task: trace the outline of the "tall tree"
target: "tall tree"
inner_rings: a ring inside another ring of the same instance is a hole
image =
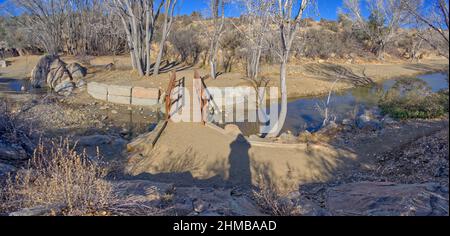
[[[244,21],[245,27],[241,31],[245,37],[245,43],[247,66],[247,76],[250,80],[254,81],[258,81],[259,69],[261,59],[262,51],[269,49],[265,45],[267,35],[270,31],[269,25],[271,18],[271,9],[274,1],[268,0],[241,0],[245,10],[245,14]]]
[[[445,57],[449,58],[449,0],[411,0],[406,2],[407,9],[410,14],[414,16],[416,22],[419,29],[424,27],[432,30],[439,36],[441,40],[435,40],[428,34],[419,34],[420,37],[438,51]]]
[[[305,11],[313,2],[313,0],[274,0],[278,3],[275,4],[274,15],[272,18],[277,26],[279,31],[278,46],[276,52],[279,57],[280,63],[281,108],[277,123],[273,125],[268,135],[269,137],[278,136],[286,119],[287,111],[287,88],[286,84],[287,66],[293,42],[297,33],[297,32],[301,25],[301,21]]]
[[[151,64],[151,43],[153,40],[156,26],[156,22],[160,14],[162,8],[165,2],[164,0],[159,1],[151,0],[112,0],[111,7],[114,12],[119,15],[126,33],[128,42],[133,69],[137,70],[141,77],[145,75],[150,76],[152,67]]]
[[[159,50],[155,64],[153,72],[154,75],[158,75],[159,73],[160,66],[163,55],[164,49],[165,44],[171,32],[174,15],[174,10],[177,3],[177,0],[166,0],[164,7],[165,11],[164,20],[162,28],[162,32],[161,39],[159,46]]]
[[[23,12],[22,17],[18,18],[21,25],[27,29],[27,31],[35,37],[41,45],[49,54],[56,55],[60,51],[62,44],[62,34],[65,21],[66,23],[68,9],[70,8],[70,0],[14,0],[14,2]]]
[[[383,60],[386,46],[389,43],[394,39],[395,34],[403,23],[407,22],[408,15],[406,9],[406,2],[410,0],[366,0],[365,2],[368,8],[370,15],[368,19],[365,18],[361,10],[362,2],[359,0],[344,0],[344,7],[353,21],[355,27],[364,32],[370,40],[372,48],[372,52],[376,55],[379,60]]]

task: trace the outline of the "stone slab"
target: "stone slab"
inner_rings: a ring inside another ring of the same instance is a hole
[[[132,97],[135,98],[155,99],[159,99],[160,95],[160,93],[159,89],[155,88],[134,87],[133,87],[132,92]]]
[[[151,106],[159,104],[158,99],[150,99],[142,98],[132,97],[131,102],[132,105],[145,106]]]
[[[107,86],[94,82],[90,82],[92,83],[88,83],[87,88],[88,94],[92,96],[93,98],[106,101],[107,99],[108,93]]]
[[[123,96],[117,96],[108,94],[108,98],[107,101],[110,102],[114,103],[127,105],[131,104],[131,97]]]
[[[131,92],[132,88],[131,86],[126,86],[112,85],[108,85],[108,95],[120,96],[129,97],[131,96]]]

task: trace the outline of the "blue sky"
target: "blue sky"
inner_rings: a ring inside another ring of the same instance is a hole
[[[338,8],[342,6],[342,0],[318,0],[318,13],[309,16],[318,19],[322,18],[331,19],[336,19],[337,15]],[[194,11],[198,11],[204,14],[206,13],[208,6],[208,2],[211,0],[178,0],[180,3],[177,9],[177,14],[190,14]],[[229,6],[226,10],[226,14],[229,16],[237,16],[241,13],[237,6]],[[4,3],[7,0],[0,0],[0,4]]]
[[[336,19],[337,17],[338,8],[342,6],[342,0],[318,0],[318,12],[320,13],[314,15],[314,18],[318,19],[322,18],[329,19]],[[209,0],[179,0],[181,4],[178,9],[178,14],[189,14],[195,11],[205,12],[206,8],[207,10]],[[234,6],[230,6],[226,11],[227,15],[232,16],[239,15],[239,9]]]

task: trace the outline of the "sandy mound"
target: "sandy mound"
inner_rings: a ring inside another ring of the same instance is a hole
[[[170,123],[154,149],[151,149],[150,141],[143,150],[135,151],[130,157],[126,166],[127,172],[134,176],[144,177],[154,181],[171,182],[179,185],[232,186],[236,185],[245,186],[264,184],[274,184],[281,189],[297,188],[299,184],[321,181],[326,181],[339,169],[348,166],[355,157],[352,153],[326,145],[312,145],[296,148],[287,148],[254,146],[239,135],[225,135],[203,125],[188,123]]]

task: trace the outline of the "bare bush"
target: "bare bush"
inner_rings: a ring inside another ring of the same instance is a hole
[[[205,50],[206,47],[200,41],[199,32],[198,28],[194,27],[188,27],[190,28],[180,29],[172,33],[169,40],[173,45],[178,53],[180,54],[182,61],[193,64],[197,63],[201,52]]]
[[[293,215],[295,208],[295,204],[290,200],[286,198],[279,194],[275,187],[264,186],[257,190],[253,190],[253,195],[254,199],[259,207],[265,212],[273,216],[289,216]]]
[[[435,34],[430,34],[429,31],[425,33],[420,35],[426,42],[434,48],[442,55],[449,58],[449,18],[449,0],[434,0],[430,1],[418,0],[411,0],[406,2],[406,8],[409,13],[414,16],[418,28],[427,28]]]
[[[27,168],[18,172],[14,177],[10,177],[1,192],[1,211],[8,212],[23,208],[38,207],[36,206],[54,207],[62,210],[56,214],[71,215],[85,215],[104,210],[112,203],[112,187],[104,178],[106,174],[106,168],[98,162],[89,159],[85,153],[78,153],[69,145],[69,141],[67,139],[56,142],[52,142],[49,149],[41,142],[36,149],[33,157],[29,163]]]
[[[388,44],[392,42],[397,31],[404,23],[407,23],[409,15],[406,10],[406,4],[404,0],[367,0],[367,6],[370,13],[369,17],[366,19],[361,9],[361,0],[344,0],[344,8],[348,11],[348,15],[353,20],[354,26],[364,34],[370,41],[370,47],[372,52],[381,60],[384,58],[385,49]]]

